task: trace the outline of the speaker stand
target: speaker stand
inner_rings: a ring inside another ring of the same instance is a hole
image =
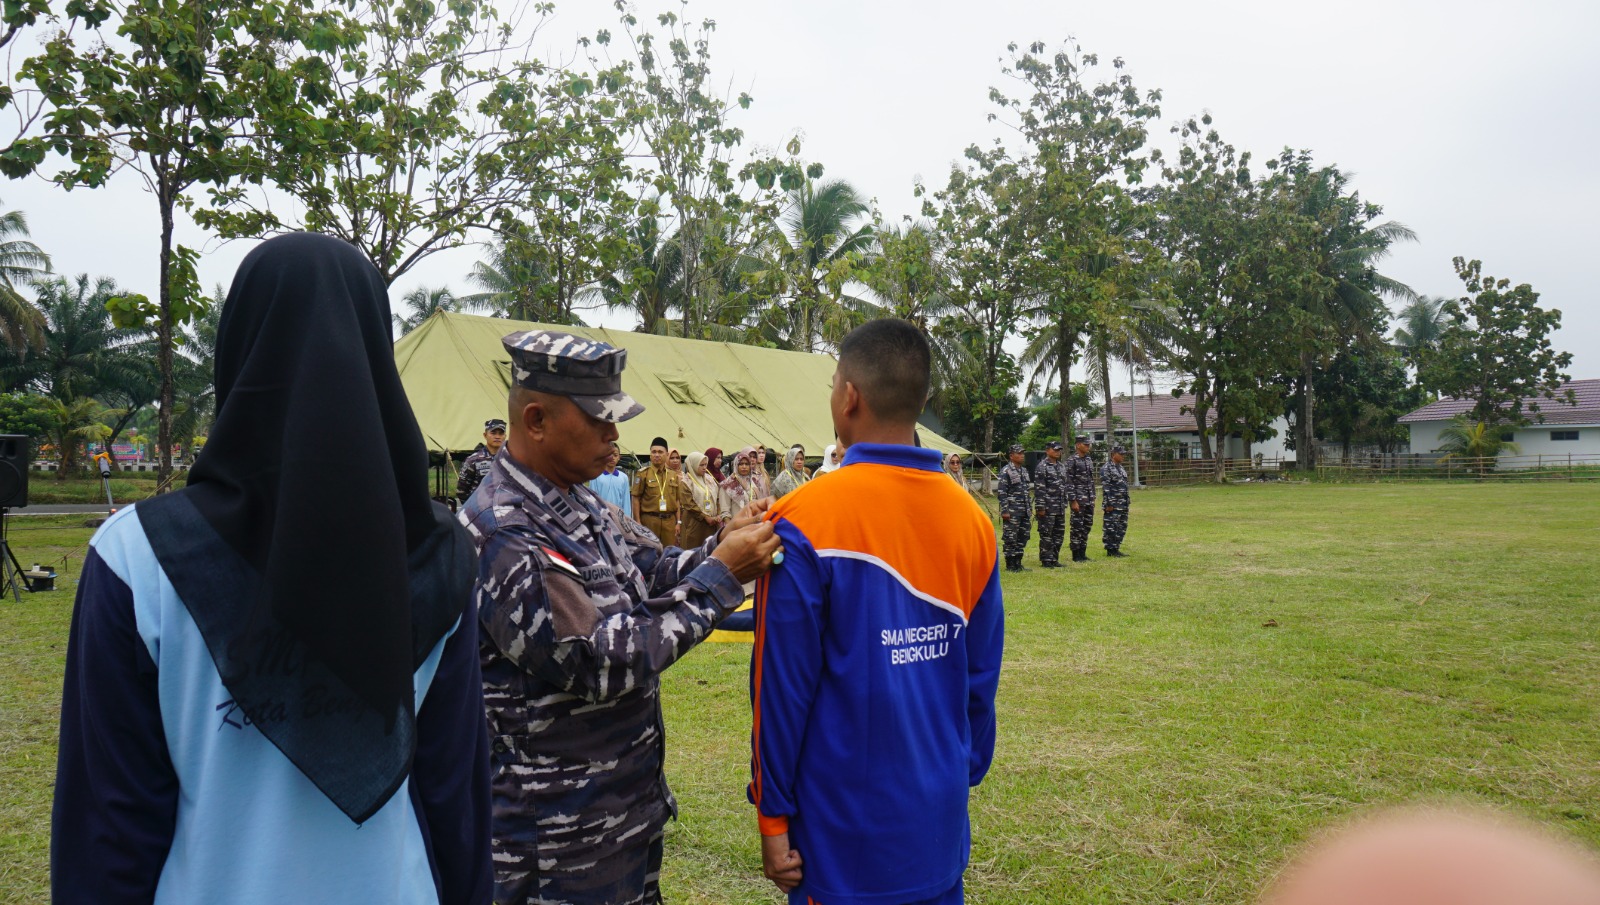
[[[17,603],[21,603],[20,592],[23,588],[32,592],[31,584],[23,573],[21,566],[9,544],[8,533],[9,508],[0,508],[0,568],[0,600],[4,597],[7,590],[11,592]]]

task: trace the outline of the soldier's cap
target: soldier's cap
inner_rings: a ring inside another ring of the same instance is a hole
[[[1044,446],[1048,450],[1062,450],[1063,446],[1060,441],[1051,440]]]
[[[1075,439],[1075,444],[1088,444],[1092,445],[1088,435],[1078,435]]]
[[[1110,452],[1114,454],[1124,454],[1127,452],[1122,444],[1116,444],[1111,448]]]
[[[1025,453],[1025,447],[1021,444],[1012,444],[1009,449],[1009,454],[1016,454]]]
[[[507,428],[507,422],[503,419],[497,418],[493,418],[485,421],[485,432],[497,431],[505,431]]]
[[[531,330],[507,334],[501,340],[511,358],[513,382],[519,387],[569,398],[588,414],[600,420],[614,423],[628,420],[642,413],[645,409],[621,389],[621,378],[626,362],[626,350],[559,331]]]

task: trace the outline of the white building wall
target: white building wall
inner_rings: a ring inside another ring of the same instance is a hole
[[[1547,456],[1564,457],[1568,455],[1600,455],[1600,425],[1561,425],[1535,424],[1513,430],[1513,440],[1518,444],[1520,456]],[[1578,437],[1576,441],[1556,441],[1551,439],[1552,432],[1569,432],[1577,431]]]
[[[1600,425],[1564,425],[1536,424],[1510,430],[1519,448],[1518,456],[1540,456],[1563,457],[1569,455],[1600,456]],[[1439,434],[1449,425],[1449,421],[1429,421],[1409,424],[1411,436],[1410,452],[1425,456],[1438,450],[1440,445]],[[1551,439],[1552,432],[1573,432],[1579,433],[1576,441],[1557,441]]]

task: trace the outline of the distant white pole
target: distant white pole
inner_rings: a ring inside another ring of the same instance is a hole
[[[1133,487],[1140,487],[1139,472],[1139,464],[1136,411],[1136,387],[1134,366],[1130,360],[1129,370],[1130,374],[1130,421],[1132,432],[1133,469]],[[1109,400],[1108,408],[1112,407]],[[1110,416],[1108,412],[1108,425]]]

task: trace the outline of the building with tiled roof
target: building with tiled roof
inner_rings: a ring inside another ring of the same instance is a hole
[[[1192,411],[1195,401],[1194,395],[1149,394],[1132,397],[1114,397],[1110,410],[1115,432],[1126,443],[1135,423],[1140,433],[1155,433],[1177,442],[1183,458],[1199,458],[1201,447],[1195,416]],[[1270,459],[1295,460],[1295,453],[1284,448],[1289,431],[1287,420],[1280,416],[1269,427],[1277,433],[1267,440],[1251,444],[1247,450],[1244,441],[1237,436],[1227,438],[1227,458],[1242,458],[1257,455]],[[1098,443],[1106,440],[1107,418],[1103,415],[1079,422],[1078,430],[1091,435]],[[1216,420],[1214,411],[1207,414],[1208,427],[1214,428]]]
[[[1570,381],[1564,385],[1558,396],[1570,389],[1576,397],[1576,405],[1541,398],[1524,400],[1524,411],[1533,423],[1504,432],[1518,445],[1521,456],[1600,455],[1600,379]],[[1448,398],[1436,401],[1401,417],[1399,421],[1410,429],[1410,452],[1423,454],[1438,451],[1440,434],[1456,416],[1470,412],[1474,404],[1471,400]],[[1537,413],[1530,410],[1532,405],[1538,405]]]

